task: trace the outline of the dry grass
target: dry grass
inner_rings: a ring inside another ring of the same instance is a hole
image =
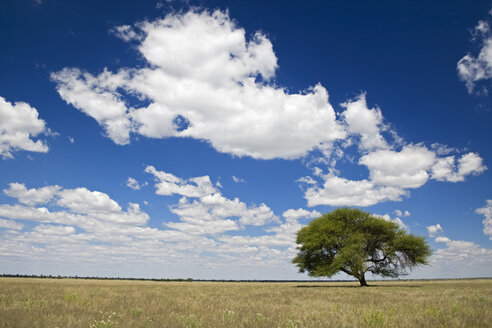
[[[492,327],[492,280],[427,281],[401,282],[376,282],[373,287],[363,288],[351,283],[232,283],[115,281],[55,279],[30,279],[0,278],[0,327],[192,327],[446,327]]]

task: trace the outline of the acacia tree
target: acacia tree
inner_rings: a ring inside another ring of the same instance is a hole
[[[423,237],[419,237],[409,234],[395,223],[376,217],[357,209],[339,208],[312,221],[297,232],[298,255],[291,261],[298,266],[300,272],[307,272],[311,276],[331,276],[341,271],[358,279],[361,286],[368,286],[365,277],[366,271],[376,275],[395,278],[407,274],[406,270],[418,265],[425,265],[431,253],[430,249]]]

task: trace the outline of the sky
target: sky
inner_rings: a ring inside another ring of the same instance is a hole
[[[295,232],[312,220],[339,207],[355,207],[394,222],[410,233],[425,237],[433,251],[429,265],[409,271],[408,278],[492,277],[492,70],[492,2],[488,1],[197,1],[120,1],[4,0],[0,7],[0,273],[155,278],[229,279],[309,279],[290,262],[296,254]],[[348,278],[340,273],[334,279]]]

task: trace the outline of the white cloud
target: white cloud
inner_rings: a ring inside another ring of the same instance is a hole
[[[449,238],[442,236],[438,236],[440,237],[436,237],[435,240],[436,242],[441,243],[447,243],[451,241]]]
[[[126,186],[127,185],[130,188],[134,190],[139,190],[143,187],[147,185],[147,182],[143,183],[144,184],[139,184],[137,180],[131,177],[128,177]]]
[[[85,214],[94,213],[121,213],[121,207],[106,194],[98,191],[91,191],[86,188],[77,188],[75,189],[67,189],[61,190],[58,194],[59,198],[56,203],[60,206],[65,207],[76,213],[81,213]]]
[[[0,219],[0,228],[2,228],[14,230],[19,230],[23,228],[23,225],[20,223],[10,220]]]
[[[362,94],[356,99],[342,104],[346,109],[341,115],[345,122],[349,133],[353,135],[360,135],[360,140],[359,147],[364,150],[385,149],[389,148],[389,146],[381,134],[381,131],[386,129],[383,122],[383,117],[380,109],[378,107],[370,109],[367,105],[365,94]]]
[[[389,214],[380,215],[376,214],[372,214],[377,217],[382,218],[387,221],[395,223],[402,229],[408,231],[409,231],[409,227],[398,217],[392,219]]]
[[[422,187],[431,178],[436,180],[453,182],[464,181],[467,175],[476,175],[484,172],[486,168],[481,157],[475,153],[468,153],[463,155],[456,161],[455,156],[439,157],[442,153],[448,154],[455,150],[441,144],[432,144],[432,150],[422,144],[407,144],[383,123],[384,119],[379,108],[368,109],[364,94],[355,100],[344,104],[346,110],[341,114],[347,128],[349,141],[354,136],[360,136],[360,140],[356,140],[360,157],[357,164],[367,167],[370,179],[352,180],[340,176],[341,172],[336,169],[334,163],[330,168],[328,174],[323,174],[318,167],[313,167],[313,177],[304,177],[297,180],[302,186],[306,186],[304,196],[308,202],[308,206],[324,205],[339,206],[369,206],[386,201],[400,201],[402,197],[410,195],[407,189]],[[332,149],[352,147],[353,142],[343,142]],[[326,164],[330,154],[324,154],[325,158],[318,161]],[[357,159],[346,158],[355,164]]]
[[[484,228],[483,229],[484,234],[488,235],[491,240],[492,240],[492,200],[487,200],[485,206],[474,211],[478,214],[482,214],[485,218],[484,217],[483,224]]]
[[[134,40],[141,40],[141,36],[138,34],[136,32],[130,25],[121,25],[123,26],[118,26],[113,29],[112,32],[117,36],[126,42]]]
[[[466,176],[471,174],[476,175],[483,172],[488,168],[483,163],[482,157],[475,153],[467,153],[458,159],[458,164],[456,168],[455,158],[454,156],[450,156],[437,159],[436,163],[432,166],[432,178],[440,181],[457,182],[464,181]]]
[[[130,204],[125,212],[111,197],[84,188],[66,189],[61,187],[51,199],[46,199],[46,207],[18,204],[12,205],[0,204],[0,227],[4,228],[0,242],[0,258],[13,259],[18,263],[31,263],[33,259],[49,268],[48,274],[82,274],[80,263],[91,268],[86,274],[119,275],[123,272],[134,275],[140,275],[138,267],[155,265],[155,271],[144,273],[153,277],[180,277],[194,271],[198,277],[216,277],[217,269],[229,276],[240,278],[258,278],[262,276],[244,274],[254,267],[256,272],[261,271],[264,278],[274,267],[278,270],[292,270],[290,278],[296,275],[290,261],[296,252],[295,240],[297,231],[303,226],[299,221],[312,219],[322,215],[317,211],[309,211],[303,208],[286,210],[280,218],[272,219],[273,212],[266,206],[248,206],[237,199],[228,199],[216,192],[200,197],[182,197],[178,203],[170,208],[178,215],[178,222],[163,221],[164,229],[147,227],[148,215],[142,212],[137,204]],[[433,268],[446,268],[467,263],[490,271],[491,251],[471,242],[451,240],[443,236],[438,236],[436,242],[445,244],[445,248],[437,250],[431,259]],[[263,222],[263,234],[259,225],[254,235],[245,235],[242,225]],[[387,219],[402,224],[402,222],[385,215]],[[192,184],[192,179],[179,179]],[[71,266],[75,271],[62,271]],[[29,225],[22,225],[22,221],[31,221]],[[436,225],[438,231],[442,232],[440,225]],[[128,271],[122,271],[124,266],[128,266]],[[59,199],[64,199],[60,208]],[[205,267],[211,271],[202,271]]]
[[[407,210],[406,209],[403,213],[402,211],[397,209],[397,210],[394,211],[395,215],[398,217],[407,217],[411,216],[410,212]]]
[[[12,152],[20,150],[35,152],[42,152],[44,153],[48,151],[48,146],[41,140],[34,141],[32,138],[44,133],[48,133],[44,120],[38,118],[38,113],[35,108],[24,102],[18,102],[13,104],[9,102],[4,98],[0,96],[0,155],[4,158],[13,158]]]
[[[440,224],[438,224],[429,226],[426,227],[430,237],[435,237],[438,233],[443,232],[443,229]]]
[[[218,189],[214,187],[209,177],[207,176],[195,177],[188,180],[184,180],[173,175],[173,174],[162,171],[158,171],[152,166],[146,166],[145,172],[152,174],[158,183],[155,184],[157,195],[171,195],[175,194],[190,197],[200,197],[209,195],[218,192]]]
[[[456,152],[456,149],[454,148],[449,147],[448,145],[438,143],[434,143],[432,144],[431,145],[431,149],[433,149],[437,155],[441,156],[451,154],[449,153]]]
[[[52,75],[52,79],[58,83],[57,90],[61,97],[68,103],[79,109],[83,107],[83,112],[97,120],[104,128],[108,136],[117,144],[122,145],[129,143],[129,138],[130,120],[126,117],[127,111],[126,105],[120,96],[111,91],[109,88],[116,85],[122,81],[122,75],[113,75],[109,72],[105,71],[96,78],[88,73],[83,73],[77,69],[65,69]]]
[[[483,80],[488,80],[492,78],[492,36],[489,25],[489,21],[480,20],[478,23],[473,33],[473,39],[479,42],[480,46],[479,54],[475,56],[471,54],[467,54],[458,61],[457,66],[458,76],[465,84],[469,93],[473,93],[477,83]],[[483,87],[482,89],[477,91],[477,93],[488,93],[488,87]]]
[[[108,223],[119,224],[132,224],[141,225],[148,221],[148,214],[141,212],[139,204],[129,203],[127,211],[123,211],[117,202],[111,199],[107,194],[97,191],[91,191],[86,188],[64,189],[57,185],[38,188],[27,189],[24,184],[16,183],[9,183],[9,189],[4,189],[4,193],[12,197],[16,198],[22,203],[28,205],[28,207],[19,205],[0,205],[0,217],[15,219],[30,220],[49,223],[50,222],[71,225],[79,225],[85,229],[88,229]],[[50,212],[46,207],[34,207],[32,206],[43,204],[48,204],[52,201],[57,205],[67,210]]]
[[[286,219],[287,222],[289,222],[297,220],[301,218],[309,218],[313,219],[317,218],[321,216],[321,213],[315,210],[310,211],[305,209],[300,208],[296,210],[294,209],[290,209],[284,212],[283,212],[282,216]]]
[[[217,193],[214,194],[205,196],[190,202],[187,198],[182,198],[177,205],[171,206],[170,211],[180,217],[180,220],[187,224],[177,223],[171,223],[167,225],[179,230],[183,228],[190,229],[190,224],[194,224],[200,232],[207,231],[207,228],[212,228],[215,233],[218,227],[222,226],[224,230],[219,232],[230,230],[237,230],[241,227],[237,224],[261,226],[271,222],[276,221],[276,217],[270,208],[264,204],[257,206],[254,205],[248,206],[243,202],[236,198],[232,200],[228,199]],[[231,220],[231,218],[239,218],[239,221]]]
[[[477,35],[483,34],[487,34],[490,30],[490,27],[488,22],[483,20],[480,20],[475,28],[474,34]]]
[[[336,120],[335,113],[328,100],[328,92],[319,84],[296,95],[265,81],[273,77],[278,64],[269,39],[261,33],[256,33],[251,40],[246,40],[246,32],[235,24],[226,13],[220,11],[208,12],[190,12],[183,14],[170,14],[161,20],[141,22],[133,29],[125,25],[116,29],[123,39],[139,41],[138,49],[144,58],[151,64],[151,68],[135,69],[121,69],[116,74],[106,70],[97,77],[74,68],[67,68],[52,74],[60,96],[66,101],[98,121],[112,140],[118,144],[130,143],[130,132],[153,138],[188,137],[208,141],[216,150],[234,155],[265,159],[280,158],[299,158],[317,147],[321,148],[346,135]],[[151,102],[147,107],[129,108],[119,90]],[[141,42],[135,36],[135,29],[142,38]]]
[[[75,232],[75,228],[71,226],[52,225],[42,224],[37,226],[32,230],[47,235],[70,235],[74,233]]]
[[[406,189],[422,187],[430,178],[445,181],[463,181],[468,174],[480,174],[486,169],[480,156],[474,153],[466,154],[456,161],[454,156],[438,157],[456,150],[441,144],[433,144],[430,149],[423,144],[407,144],[384,121],[381,109],[368,107],[365,94],[341,104],[345,108],[338,121],[329,100],[327,90],[319,84],[298,94],[290,93],[271,82],[277,67],[277,60],[270,40],[260,32],[248,40],[245,32],[224,12],[192,11],[181,14],[170,14],[163,19],[141,22],[133,26],[123,25],[113,31],[124,40],[134,42],[142,56],[150,65],[144,68],[124,68],[112,73],[106,69],[96,76],[76,68],[66,68],[51,75],[63,99],[99,122],[111,139],[118,144],[128,144],[132,133],[152,138],[187,137],[207,141],[219,152],[262,159],[284,158],[293,159],[308,155],[322,154],[312,162],[330,166],[330,174],[315,173],[319,181],[310,177],[300,178],[300,182],[309,184],[305,194],[309,206],[324,205],[347,205],[368,206],[387,201],[398,201],[410,193]],[[187,197],[200,197],[217,192],[218,185],[213,185],[205,176],[183,181],[169,173],[156,187],[161,195],[177,194]],[[358,180],[345,179],[334,166],[343,157],[356,163],[358,155],[358,163],[369,169],[369,178]],[[357,145],[359,154],[354,157],[344,149]]]
[[[16,183],[10,183],[8,189],[4,189],[3,192],[7,195],[14,198],[18,199],[18,201],[24,204],[29,205],[44,204],[50,201],[56,194],[61,188],[60,186],[49,186],[38,188],[27,189],[24,184]]]
[[[195,177],[187,179],[182,179],[164,171],[158,171],[153,166],[149,166],[144,170],[148,173],[154,175],[155,179],[156,194],[167,196],[175,194],[183,196],[177,204],[170,207],[170,211],[179,216],[181,222],[172,222],[165,225],[178,230],[197,233],[198,234],[216,234],[231,230],[237,230],[246,225],[262,226],[268,223],[279,221],[272,211],[266,204],[254,205],[247,205],[237,198],[231,199],[224,197],[218,189],[213,186],[209,176]],[[238,220],[232,220],[232,218],[238,218]]]
[[[359,163],[369,168],[371,181],[378,185],[393,186],[403,188],[418,188],[427,182],[429,176],[428,171],[435,161],[436,155],[424,146],[412,145],[408,145],[398,152],[390,150],[377,150],[361,157]]]
[[[430,264],[433,266],[438,266],[451,265],[451,267],[459,267],[465,265],[466,267],[470,267],[478,265],[487,265],[489,273],[491,269],[490,265],[492,262],[492,249],[483,248],[479,245],[473,242],[458,240],[452,240],[446,237],[438,237],[435,242],[445,243],[447,247],[435,250],[430,260]]]
[[[401,197],[407,195],[407,192],[401,188],[393,186],[379,186],[368,180],[362,180],[356,181],[350,180],[330,174],[322,175],[323,183],[321,188],[317,183],[309,187],[305,191],[304,196],[307,200],[310,207],[319,205],[342,206],[348,205],[359,206],[370,206],[383,201],[400,201]]]
[[[309,211],[301,208],[296,210],[291,208],[282,214],[286,221],[279,225],[266,229],[266,232],[273,233],[271,234],[259,236],[220,236],[218,239],[231,247],[243,247],[256,248],[256,246],[265,247],[288,247],[284,253],[276,254],[277,257],[282,256],[289,260],[296,254],[296,243],[295,243],[297,232],[302,228],[302,224],[299,223],[299,219],[313,219],[322,215],[316,211]]]
[[[435,242],[438,243],[445,244],[446,248],[441,248],[434,250],[432,255],[429,260],[431,267],[435,270],[441,271],[441,275],[449,276],[449,273],[443,273],[449,270],[453,270],[453,277],[460,277],[464,273],[458,273],[459,268],[465,267],[468,268],[472,267],[475,269],[471,276],[477,276],[484,275],[484,271],[486,276],[490,274],[492,261],[492,249],[483,248],[479,245],[473,242],[460,240],[453,240],[443,235],[437,236],[438,234],[442,234],[444,231],[440,224],[426,227],[430,237],[435,237]],[[467,277],[470,277],[469,269],[467,269],[468,273]]]
[[[128,177],[127,182],[127,186],[132,189],[135,190],[139,190],[141,189],[140,185],[139,185],[137,180],[131,177]]]
[[[95,265],[90,274],[101,274],[102,267],[111,272],[119,272],[123,265],[131,266],[132,275],[138,274],[134,270],[142,265],[158,265],[160,269],[157,276],[170,275],[174,268],[182,268],[180,276],[194,268],[213,267],[209,277],[216,277],[217,268],[231,272],[232,268],[239,268],[243,271],[253,266],[268,273],[269,268],[292,268],[290,261],[296,252],[295,243],[296,232],[302,227],[298,220],[302,218],[313,218],[319,216],[320,212],[301,209],[286,210],[283,214],[285,221],[276,217],[271,209],[264,204],[248,206],[237,199],[228,199],[216,192],[198,197],[184,197],[175,205],[169,208],[178,215],[178,222],[163,221],[164,229],[146,227],[148,216],[142,212],[137,204],[130,203],[126,211],[108,195],[85,188],[68,189],[60,188],[51,199],[45,199],[46,207],[17,204],[12,205],[0,204],[0,226],[5,228],[0,239],[0,257],[12,258],[19,263],[24,261],[29,264],[34,259],[50,268],[51,273],[62,274],[67,266],[80,269],[79,263],[84,263],[84,267]],[[243,225],[258,225],[257,236],[233,235],[234,231],[245,229]],[[183,185],[192,184],[193,179],[179,179]],[[162,172],[155,171],[158,176],[170,178]],[[30,221],[29,227],[24,226],[20,221]],[[81,275],[81,270],[71,274]],[[264,233],[259,232],[263,224]],[[163,274],[162,265],[167,268]],[[40,189],[25,189],[36,191]]]
[[[232,178],[234,182],[239,183],[244,183],[245,181],[243,178],[237,177],[233,175]]]

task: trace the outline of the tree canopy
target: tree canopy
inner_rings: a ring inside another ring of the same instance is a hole
[[[343,272],[358,279],[362,287],[367,285],[364,275],[368,272],[377,275],[394,278],[407,274],[406,270],[418,265],[427,265],[427,258],[431,255],[431,251],[424,238],[409,234],[395,223],[357,209],[339,208],[312,221],[306,226],[299,230],[297,234],[298,254],[292,261],[298,266],[300,272],[307,272],[311,276],[331,276],[339,272]]]

